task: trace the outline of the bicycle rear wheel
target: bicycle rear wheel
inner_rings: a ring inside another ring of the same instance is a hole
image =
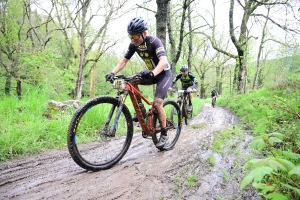
[[[131,115],[126,105],[123,105],[123,107],[114,130],[110,130],[115,120],[114,120],[119,108],[119,101],[115,98],[106,96],[104,97],[97,97],[87,102],[81,107],[77,111],[74,115],[69,125],[67,141],[69,153],[74,161],[83,168],[89,171],[96,171],[110,168],[118,162],[125,154],[130,146],[133,134],[133,124]]]
[[[169,100],[168,100],[164,102],[163,106],[166,114],[167,120],[167,126],[168,130],[167,133],[169,138],[168,139],[164,147],[159,148],[157,149],[164,150],[168,150],[172,149],[175,145],[180,135],[182,126],[182,117],[180,109],[178,105],[175,101]],[[154,114],[153,119],[153,126],[156,127],[160,127],[159,121],[157,115],[158,114]],[[160,137],[160,133],[156,134],[153,134],[152,139],[154,144],[156,145]]]

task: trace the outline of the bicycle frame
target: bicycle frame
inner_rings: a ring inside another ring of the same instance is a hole
[[[142,95],[142,94],[134,85],[129,82],[124,83],[123,80],[116,80],[114,84],[114,88],[117,89],[122,89],[118,91],[117,98],[119,99],[120,103],[119,109],[116,116],[112,127],[111,128],[111,133],[114,130],[117,123],[119,117],[121,113],[127,97],[129,93],[130,98],[135,110],[141,127],[144,132],[148,135],[156,134],[157,133],[161,131],[158,129],[154,129],[153,126],[153,115],[155,111],[154,107],[153,106],[153,102],[148,101],[148,99]],[[137,97],[141,98],[147,104],[152,106],[147,115],[146,121],[145,121],[141,110],[138,104],[139,103],[137,99]],[[123,97],[120,95],[124,94],[124,96]],[[119,83],[117,82],[120,81]]]

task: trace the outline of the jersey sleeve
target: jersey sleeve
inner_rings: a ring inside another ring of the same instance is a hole
[[[155,53],[157,57],[158,58],[162,56],[166,56],[166,53],[163,45],[160,39],[156,37],[153,37],[151,41],[150,39],[150,42],[152,46],[155,51]]]
[[[127,51],[124,56],[125,58],[129,60],[133,55],[135,52],[135,48],[134,44],[130,43],[128,47]]]
[[[173,81],[172,81],[174,85],[176,81],[177,83],[178,78],[179,80],[180,78],[182,75],[183,74],[177,74],[173,79]]]
[[[198,82],[195,76],[190,72],[189,71],[189,76],[193,83],[193,84],[197,84]]]

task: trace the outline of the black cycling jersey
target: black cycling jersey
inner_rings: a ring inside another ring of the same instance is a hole
[[[211,93],[211,97],[217,96],[217,94],[218,94],[216,90],[212,90]]]
[[[140,46],[136,46],[132,43],[131,42],[125,55],[125,59],[130,59],[133,55],[136,51],[137,52],[139,56],[143,59],[147,66],[149,70],[153,70],[157,65],[159,61],[159,57],[162,56],[166,56],[166,53],[163,45],[161,41],[161,40],[156,37],[152,36],[146,36],[146,37],[144,41]],[[170,69],[170,65],[168,64],[164,69],[164,70],[168,70]]]
[[[173,80],[173,86],[178,79],[182,80],[181,81],[182,87],[183,90],[184,88],[184,90],[191,86],[194,86],[194,89],[197,89],[198,87],[198,82],[195,76],[190,72],[189,72],[185,75],[184,75],[181,73],[176,75]]]
[[[159,57],[163,56],[167,56],[163,45],[160,39],[156,37],[152,36],[146,36],[145,40],[144,41],[140,46],[136,46],[132,43],[131,42],[126,53],[124,57],[127,59],[131,58],[135,52],[137,52],[139,56],[143,59],[146,64],[148,69],[152,71],[157,65],[159,62]],[[170,69],[170,65],[168,64],[164,69],[164,70],[154,77],[155,78],[149,79],[141,80],[141,85],[146,85],[157,84],[156,87],[155,97],[157,97],[163,99],[165,98],[169,88],[172,82],[172,73]]]

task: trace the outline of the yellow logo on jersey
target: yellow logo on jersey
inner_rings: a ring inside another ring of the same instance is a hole
[[[149,70],[153,70],[154,68],[150,59],[144,59],[144,61],[146,65]]]
[[[145,57],[149,57],[149,54],[147,53],[145,53]]]
[[[139,49],[146,49],[146,46],[145,45],[141,45],[140,44]]]

